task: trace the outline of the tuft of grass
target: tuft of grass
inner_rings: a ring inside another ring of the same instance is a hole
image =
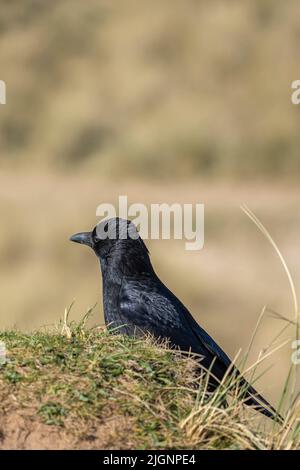
[[[268,428],[266,419],[243,406],[242,400],[235,397],[224,408],[224,397],[227,393],[225,382],[215,394],[207,393],[207,379],[203,376],[199,377],[196,362],[193,358],[168,349],[166,345],[154,343],[151,338],[135,339],[109,333],[103,328],[86,329],[84,323],[67,325],[65,318],[63,333],[41,333],[25,334],[15,331],[0,333],[0,340],[5,343],[7,350],[6,362],[0,367],[0,428],[6,417],[16,414],[25,418],[27,433],[34,433],[35,425],[45,426],[44,434],[56,432],[65,448],[176,449],[243,449],[300,448],[298,407],[294,406],[285,424]],[[5,440],[6,427],[2,426],[3,439],[1,446],[8,446]],[[26,447],[26,440],[10,445]],[[39,447],[47,446],[44,440]],[[56,447],[55,442],[48,446]]]

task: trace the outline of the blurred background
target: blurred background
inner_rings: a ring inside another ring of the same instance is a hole
[[[57,324],[75,297],[72,319],[80,319],[88,308],[98,302],[91,323],[102,323],[101,282],[98,265],[92,252],[68,242],[69,236],[75,232],[89,229],[96,224],[96,207],[103,202],[116,203],[120,194],[128,195],[129,203],[204,203],[206,207],[205,248],[198,253],[185,251],[183,241],[148,241],[156,271],[166,283],[184,302],[195,316],[232,357],[241,348],[245,351],[264,305],[293,320],[293,304],[285,274],[271,247],[251,221],[239,209],[244,202],[261,218],[282,250],[299,290],[300,276],[299,235],[300,107],[291,104],[291,82],[299,78],[300,9],[298,0],[125,0],[53,1],[27,0],[0,0],[0,77],[7,85],[7,105],[0,105],[0,268],[1,288],[0,327],[27,331]],[[262,366],[274,366],[260,380],[259,388],[272,400],[278,399],[290,364],[291,347],[289,343]],[[254,361],[261,350],[267,347],[286,324],[267,312],[262,321],[248,361]],[[277,340],[277,345],[294,334],[291,326]]]

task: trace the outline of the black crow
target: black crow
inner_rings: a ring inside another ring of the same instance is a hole
[[[102,221],[92,232],[79,233],[71,237],[71,241],[86,245],[92,248],[100,261],[103,284],[103,297],[105,321],[108,326],[123,334],[134,336],[138,333],[149,333],[156,338],[168,340],[171,346],[186,352],[191,352],[201,357],[201,364],[205,369],[210,371],[209,382],[211,390],[215,390],[228,370],[230,375],[238,378],[239,384],[245,392],[245,403],[255,408],[265,415],[278,421],[283,421],[276,411],[246,380],[242,378],[230,359],[204,329],[200,327],[188,310],[181,302],[162,282],[155,273],[150,260],[149,253],[135,226],[132,222],[118,218]]]

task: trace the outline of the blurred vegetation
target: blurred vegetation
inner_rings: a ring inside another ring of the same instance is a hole
[[[299,130],[300,108],[291,104],[291,82],[299,77],[298,63],[300,31],[298,0],[184,0],[114,0],[91,0],[84,2],[77,0],[25,0],[0,0],[0,53],[1,79],[7,82],[7,105],[0,108],[0,164],[2,168],[14,165],[52,168],[64,171],[88,169],[106,176],[124,174],[160,177],[170,177],[198,175],[299,177],[300,170],[299,147]]]

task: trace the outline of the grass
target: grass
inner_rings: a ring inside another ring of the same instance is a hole
[[[300,449],[299,430],[296,405],[284,425],[271,425],[267,420],[251,410],[246,410],[240,399],[234,396],[226,409],[222,405],[226,385],[212,396],[206,393],[206,379],[196,374],[196,364],[192,357],[183,356],[163,345],[155,344],[151,339],[141,340],[110,334],[103,328],[87,329],[83,323],[68,325],[68,333],[63,327],[64,335],[58,332],[25,334],[15,331],[0,333],[0,340],[5,343],[7,350],[7,359],[0,369],[0,448],[56,448],[165,449]],[[26,439],[14,436],[9,425],[15,415],[14,428],[26,427]]]

